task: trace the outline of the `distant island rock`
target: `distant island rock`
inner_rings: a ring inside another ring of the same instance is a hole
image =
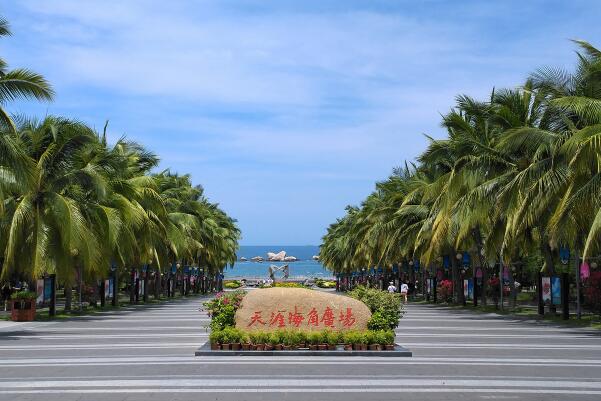
[[[248,259],[244,257],[240,257],[240,261],[248,261]]]
[[[264,260],[263,257],[259,256],[254,256],[256,257],[251,258],[251,261],[256,262],[262,262]]]
[[[286,253],[285,251],[281,251],[278,253],[268,252],[267,255],[267,260],[270,261],[284,261],[286,257]]]
[[[313,254],[312,259],[317,261],[318,260],[320,259],[319,255],[314,255]]]
[[[298,258],[297,258],[293,256],[286,256],[284,259],[285,262],[293,262],[298,261]]]

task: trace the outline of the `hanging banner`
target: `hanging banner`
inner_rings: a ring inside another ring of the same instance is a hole
[[[44,291],[43,298],[44,296],[44,301],[50,301],[52,297],[54,283],[54,279],[53,277],[49,277],[49,278],[44,279]]]
[[[104,295],[105,299],[108,298],[110,298],[110,279],[108,279],[104,281]]]
[[[111,298],[111,300],[114,296],[114,278],[110,278],[109,281],[109,295]]]
[[[589,278],[590,276],[590,267],[588,263],[587,262],[583,262],[580,268],[580,271],[581,279],[585,280]]]
[[[469,295],[469,281],[468,279],[464,279],[463,282],[463,286],[464,298],[467,299],[468,299]]]
[[[547,304],[551,302],[551,281],[550,277],[542,277],[542,297],[543,303]]]
[[[44,300],[44,279],[38,279],[36,282],[36,292],[37,296],[36,303],[38,304],[42,304]]]
[[[560,305],[561,303],[561,282],[560,277],[556,276],[555,276],[551,278],[551,283],[552,301],[553,305]]]

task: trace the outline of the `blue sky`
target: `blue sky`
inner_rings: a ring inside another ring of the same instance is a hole
[[[0,6],[0,13],[10,20],[14,37],[2,40],[0,50],[12,67],[25,66],[43,74],[54,84],[58,96],[52,104],[19,103],[10,105],[10,111],[36,115],[57,114],[82,120],[100,129],[108,118],[110,138],[127,137],[142,143],[162,157],[161,167],[192,174],[193,182],[204,186],[208,196],[239,221],[245,245],[271,244],[288,245],[318,244],[329,223],[343,215],[345,205],[359,203],[373,188],[375,181],[385,179],[393,167],[413,159],[427,145],[422,133],[441,138],[440,114],[448,111],[459,92],[485,98],[492,87],[518,87],[533,69],[546,65],[572,67],[575,57],[570,38],[580,38],[595,42],[601,35],[601,2],[593,1],[272,1],[77,1],[41,0],[12,2]]]

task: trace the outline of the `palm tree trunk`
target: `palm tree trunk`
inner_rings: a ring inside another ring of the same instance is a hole
[[[66,282],[64,285],[65,304],[64,311],[66,312],[70,312],[72,308],[72,287],[71,283]]]
[[[551,277],[555,275],[555,271],[553,259],[552,252],[547,239],[546,235],[541,242],[541,249],[545,262],[546,271]],[[552,301],[549,307],[550,314],[556,314],[556,307]]]
[[[482,282],[480,296],[481,305],[485,306],[487,305],[486,290],[486,282],[488,278],[487,270],[488,264],[485,258],[482,254],[483,246],[483,242],[481,233],[479,227],[475,227],[472,233],[477,247],[478,257],[480,261],[480,267],[482,271]],[[477,286],[474,282],[474,288]]]

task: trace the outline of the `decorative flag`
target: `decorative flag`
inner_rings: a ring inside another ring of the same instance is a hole
[[[589,262],[583,262],[580,268],[580,274],[582,279],[586,279],[590,277],[590,267],[588,263]]]

